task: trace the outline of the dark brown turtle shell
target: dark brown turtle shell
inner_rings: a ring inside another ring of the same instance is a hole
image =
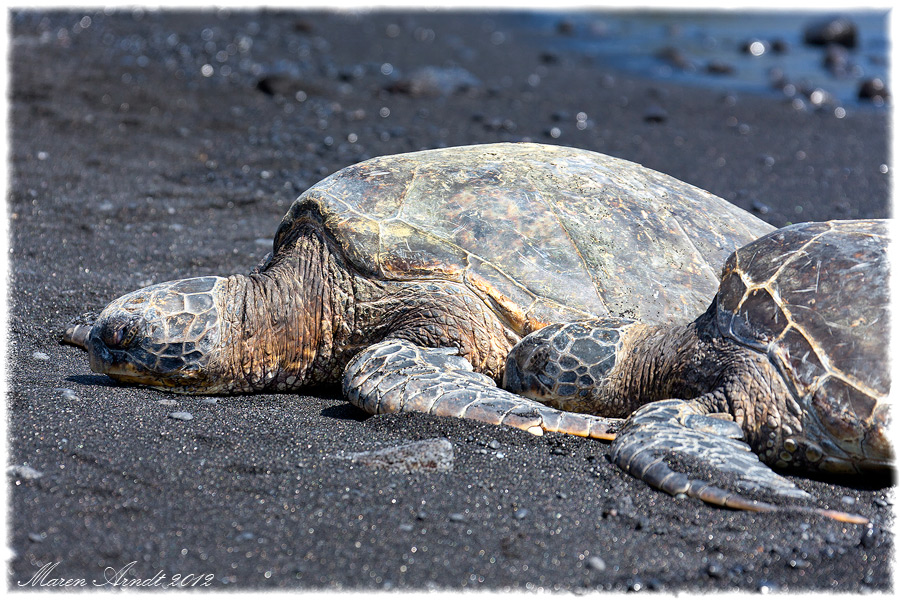
[[[627,316],[653,322],[692,319],[706,307],[718,286],[720,266],[733,250],[770,231],[772,227],[717,196],[636,164],[585,150],[527,143],[505,143],[433,150],[375,158],[343,169],[310,188],[296,200],[282,222],[274,243],[275,254],[299,223],[315,222],[332,238],[355,269],[371,278],[411,281],[441,279],[464,283],[522,335],[551,322],[598,316]]]
[[[805,427],[822,427],[839,446],[869,455],[867,435],[874,425],[887,426],[890,383],[889,360],[889,301],[888,222],[883,220],[804,223],[782,228],[738,250],[725,264],[717,302],[719,331],[741,344],[767,354],[785,381],[800,409],[793,412],[811,417]]]

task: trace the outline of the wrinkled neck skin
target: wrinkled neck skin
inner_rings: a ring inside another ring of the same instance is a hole
[[[604,386],[596,390],[594,403],[607,408],[603,411],[609,416],[625,417],[644,404],[658,400],[673,398],[692,399],[709,391],[705,381],[691,383],[688,379],[690,366],[702,345],[697,322],[686,325],[662,326],[636,323],[628,329],[623,340],[623,349]]]
[[[267,391],[289,391],[317,383],[336,381],[340,375],[340,366],[335,363],[334,349],[340,323],[335,314],[352,304],[347,289],[349,285],[321,237],[315,232],[297,236],[290,251],[280,253],[276,260],[257,273],[230,276],[219,307],[221,317],[219,353],[214,359],[213,371],[222,375],[211,379],[222,382],[221,389],[208,390],[208,393],[233,393]]]
[[[309,224],[281,243],[291,244],[289,252],[283,249],[258,273],[228,277],[224,292],[219,296],[220,332],[217,355],[210,359],[211,386],[200,393],[242,393],[264,391],[292,391],[312,387],[329,387],[339,384],[345,364],[362,349],[391,335],[428,347],[456,347],[479,371],[499,379],[509,349],[519,340],[482,301],[467,291],[463,284],[436,280],[426,287],[417,282],[384,281],[363,276],[354,270],[315,224]]]

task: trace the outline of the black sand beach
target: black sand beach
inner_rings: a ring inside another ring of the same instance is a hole
[[[635,161],[711,191],[773,223],[888,216],[888,112],[868,106],[848,106],[840,119],[833,109],[782,97],[717,91],[627,76],[552,45],[569,27],[564,20],[544,31],[520,32],[509,15],[443,13],[91,12],[18,12],[10,15],[9,219],[8,428],[10,502],[8,584],[11,589],[48,587],[56,579],[142,579],[148,588],[179,583],[217,589],[358,589],[878,591],[892,590],[893,521],[890,489],[793,478],[821,506],[859,513],[872,521],[869,528],[808,515],[736,513],[654,491],[610,465],[605,443],[411,414],[369,417],[338,398],[289,394],[210,398],[185,397],[118,385],[90,371],[85,353],[57,342],[68,321],[140,286],[183,277],[248,271],[269,251],[276,226],[295,197],[323,176],[371,156],[453,145],[526,140],[582,147]],[[339,455],[443,436],[453,444],[456,462],[449,472],[397,474],[352,464]],[[176,412],[190,413],[192,420],[170,418]]]

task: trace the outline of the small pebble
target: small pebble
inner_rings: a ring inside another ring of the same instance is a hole
[[[596,556],[590,556],[585,562],[585,566],[591,569],[602,572],[606,570],[606,565],[605,561],[601,558]]]
[[[500,448],[500,444],[497,440],[493,440],[488,443],[488,447],[495,450]]]
[[[41,543],[45,540],[45,535],[37,533],[29,533],[28,537],[30,541],[37,543]]]
[[[742,45],[741,50],[744,53],[754,56],[762,56],[768,49],[767,45],[763,40],[754,39],[746,42]]]
[[[870,549],[878,545],[878,539],[877,535],[879,532],[870,522],[865,529],[860,540],[860,544],[863,548]]]
[[[465,516],[461,513],[451,513],[447,516],[449,520],[455,522],[461,522],[465,521]]]
[[[203,404],[212,405],[216,405],[217,403],[217,399],[212,397],[206,397],[208,398],[203,398],[199,401]]]
[[[718,578],[722,577],[724,573],[724,569],[721,563],[713,562],[708,565],[706,570],[708,575],[714,578]]]
[[[45,353],[40,351],[37,351],[32,354],[32,357],[36,360],[47,361],[51,360],[49,355]]]
[[[163,400],[158,400],[158,404],[162,405],[163,406],[175,406],[179,403],[176,400],[172,399],[161,399]]]
[[[841,497],[841,501],[842,503],[847,505],[851,505],[855,504],[856,500],[852,497],[847,495],[845,495]]]
[[[15,465],[8,468],[7,472],[10,476],[26,480],[33,480],[42,477],[44,473],[26,465]]]
[[[518,510],[513,514],[513,515],[515,519],[519,520],[523,519],[528,516],[531,512],[527,509],[523,508]]]
[[[57,390],[64,399],[71,401],[77,401],[80,399],[77,395],[74,390],[67,388],[57,388]]]
[[[189,421],[193,419],[192,413],[181,411],[177,411],[168,414],[168,417],[174,419],[184,421]]]
[[[398,529],[405,532],[409,532],[413,531],[414,527],[412,524],[404,523],[403,523],[398,526]]]

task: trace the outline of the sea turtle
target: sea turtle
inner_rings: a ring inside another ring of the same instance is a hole
[[[888,221],[878,220],[803,223],[779,229],[739,249],[724,263],[719,290],[706,312],[688,324],[649,325],[632,319],[613,318],[553,325],[527,336],[510,352],[504,387],[563,409],[629,418],[613,442],[612,459],[620,468],[672,494],[684,493],[722,504],[748,508],[767,508],[680,473],[677,464],[698,462],[727,473],[744,489],[766,488],[795,498],[804,494],[760,464],[755,455],[772,467],[841,474],[868,474],[892,469],[893,452],[889,437],[890,410]]]
[[[339,171],[307,190],[294,202],[277,230],[271,255],[249,275],[193,278],[149,286],[112,301],[92,326],[72,326],[63,338],[89,350],[92,369],[116,379],[183,393],[212,394],[292,390],[340,382],[345,365],[362,350],[388,338],[407,340],[424,347],[455,348],[479,372],[499,382],[509,350],[523,336],[553,322],[604,316],[640,318],[655,324],[694,316],[718,286],[717,268],[733,250],[771,230],[771,226],[712,194],[633,163],[584,150],[525,142],[440,149],[371,159]]]

